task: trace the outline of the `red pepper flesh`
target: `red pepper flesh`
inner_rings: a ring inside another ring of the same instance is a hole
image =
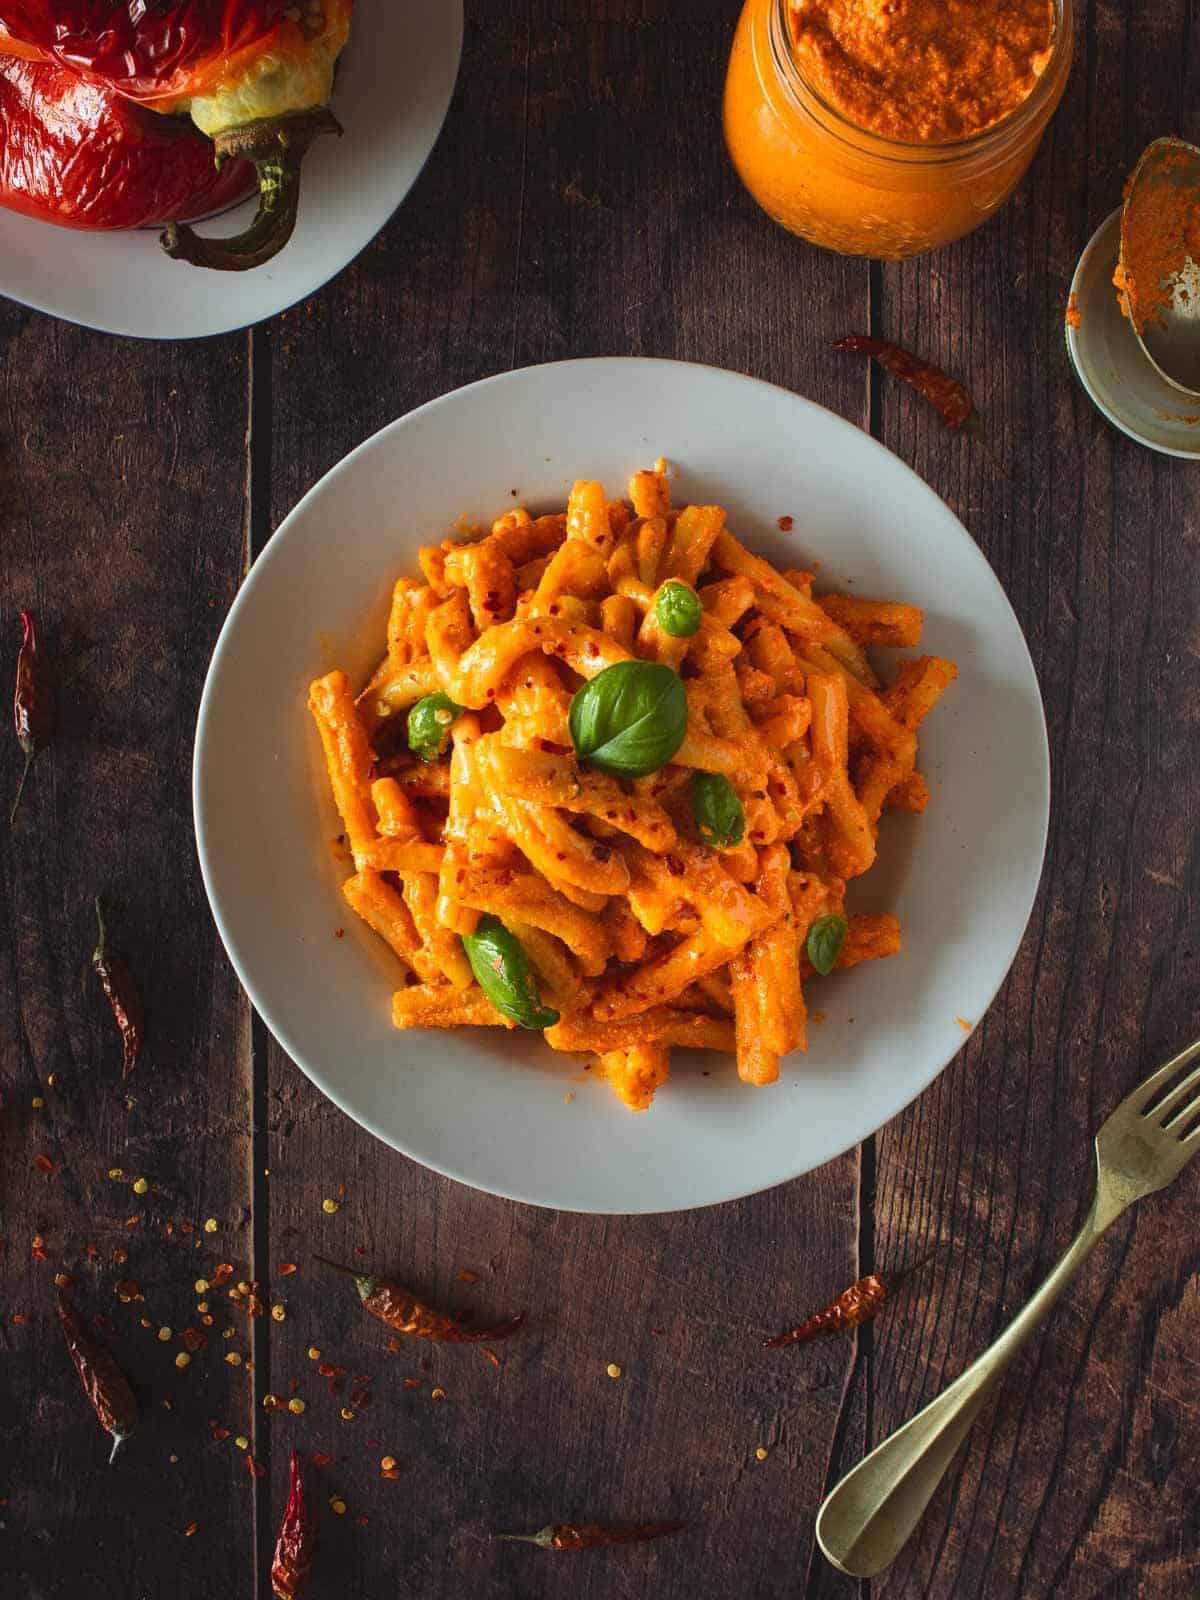
[[[139,0],[0,0],[0,52],[38,53],[75,74],[166,113],[189,113],[198,129],[212,139],[217,163],[240,156],[257,166],[261,209],[246,233],[228,241],[201,239],[185,228],[170,226],[162,241],[169,254],[201,265],[237,271],[266,261],[287,243],[295,226],[301,161],[314,136],[341,130],[327,107],[335,63],[348,35],[353,0],[161,0],[150,6]]]
[[[130,229],[205,216],[245,197],[255,188],[255,173],[248,162],[230,162],[219,170],[214,166],[212,144],[179,119],[162,117],[133,103],[104,86],[84,81],[55,63],[37,63],[0,54],[0,205],[41,220],[76,229],[103,230]]]

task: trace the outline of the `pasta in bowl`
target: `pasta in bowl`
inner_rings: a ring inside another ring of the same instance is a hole
[[[673,1046],[729,1053],[743,1082],[763,1086],[778,1079],[780,1058],[807,1047],[804,982],[901,950],[901,926],[892,914],[846,916],[846,882],[871,870],[886,810],[923,811],[930,793],[917,765],[917,729],[956,674],[954,663],[932,655],[906,659],[884,685],[866,649],[918,649],[923,615],[913,604],[813,593],[813,573],[770,566],[733,532],[720,505],[672,507],[668,471],[662,462],[631,477],[627,500],[611,500],[599,481],[577,481],[564,511],[539,516],[512,508],[484,531],[420,549],[420,577],[401,576],[392,594],[385,655],[358,695],[340,669],[316,679],[308,696],[354,870],[342,886],[345,900],[400,958],[391,1015],[397,1028],[523,1027],[537,1030],[554,1050],[587,1056],[630,1110],[644,1111],[667,1078]]]

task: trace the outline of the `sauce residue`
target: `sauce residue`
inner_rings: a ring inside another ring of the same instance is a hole
[[[1185,174],[1195,170],[1195,156],[1182,145],[1157,157],[1153,170],[1134,183],[1128,180],[1121,230],[1121,254],[1113,279],[1121,311],[1141,334],[1148,325],[1163,323],[1163,312],[1171,306],[1189,258],[1200,265],[1200,183]],[[1179,292],[1186,298],[1187,288]]]
[[[1028,98],[1052,57],[1055,31],[1053,0],[790,0],[792,42],[798,66],[824,100],[860,128],[899,142],[938,144],[968,138],[996,124]]]
[[[1065,317],[1066,325],[1071,328],[1076,329],[1082,324],[1082,315],[1078,305],[1076,292],[1072,291],[1069,296]]]

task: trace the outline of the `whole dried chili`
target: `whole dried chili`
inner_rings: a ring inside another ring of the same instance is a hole
[[[98,928],[98,942],[92,957],[92,965],[100,981],[122,1039],[123,1049],[123,1079],[128,1076],[136,1064],[141,1050],[144,1018],[139,990],[127,963],[121,955],[109,947],[101,900],[97,896],[95,906]]]
[[[42,667],[36,617],[31,611],[21,611],[20,616],[22,639],[17,658],[14,697],[14,729],[25,761],[10,815],[10,828],[14,822],[34,755],[48,744],[52,733],[53,705]]]
[[[272,1589],[278,1600],[300,1600],[305,1591],[312,1567],[315,1543],[315,1531],[305,1502],[299,1452],[292,1451],[290,1459],[288,1498],[279,1531],[271,1572]]]
[[[687,1525],[682,1522],[661,1522],[619,1527],[596,1525],[551,1524],[532,1535],[497,1534],[492,1537],[503,1541],[532,1543],[540,1548],[559,1551],[576,1550],[621,1544],[647,1542],[682,1532]]]
[[[190,228],[171,224],[161,240],[169,255],[208,267],[237,271],[264,263],[287,243],[296,223],[301,162],[315,136],[342,130],[328,108],[334,68],[349,32],[353,0],[135,0],[0,0],[0,52],[56,63],[84,79],[107,86],[157,112],[188,114],[199,131],[211,138],[217,163],[240,157],[253,163],[259,175],[259,208],[249,228],[230,240],[199,238]]]
[[[861,1279],[840,1294],[831,1304],[788,1332],[763,1341],[765,1348],[775,1349],[851,1330],[872,1319],[879,1311],[892,1292],[875,1273]]]
[[[56,1299],[58,1317],[64,1333],[68,1351],[74,1363],[83,1389],[101,1424],[113,1437],[113,1447],[109,1459],[110,1463],[138,1420],[138,1405],[132,1389],[112,1354],[82,1322],[75,1307],[60,1289]]]
[[[356,1273],[353,1269],[318,1255],[315,1259],[354,1278],[364,1308],[396,1332],[436,1342],[453,1343],[481,1343],[501,1340],[516,1332],[524,1321],[525,1313],[519,1313],[483,1329],[471,1330],[459,1321],[427,1306],[399,1284],[376,1276]]]
[[[970,392],[961,382],[950,377],[933,364],[890,342],[869,336],[851,335],[834,342],[833,349],[864,355],[875,360],[888,372],[911,386],[937,410],[943,422],[952,430],[976,433],[981,432],[981,423]]]

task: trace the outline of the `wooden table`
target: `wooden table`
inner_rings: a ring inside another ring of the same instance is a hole
[[[1071,268],[1144,144],[1164,131],[1200,134],[1200,38],[1185,0],[1092,0],[1066,98],[1026,183],[990,224],[958,245],[898,266],[821,254],[774,228],[739,188],[722,151],[717,109],[736,0],[471,0],[462,77],[444,134],[412,197],[364,255],[325,290],[268,326],[199,344],[140,344],[96,335],[0,302],[0,574],[7,663],[19,607],[36,606],[58,670],[61,737],[36,768],[15,831],[0,830],[2,1116],[0,1120],[0,1590],[24,1600],[263,1600],[291,1445],[335,1458],[309,1474],[323,1541],[314,1596],[700,1600],[863,1595],[815,1552],[813,1512],[836,1477],[945,1384],[1021,1304],[1079,1220],[1094,1125],[1151,1060],[1198,1030],[1196,796],[1200,770],[1200,472],[1122,439],[1092,409],[1071,375],[1060,330]],[[1026,631],[1042,681],[1053,753],[1053,818],[1042,894],[1009,980],[958,1059],[915,1105],[858,1149],[791,1185],[710,1211],[628,1220],[550,1214],[491,1199],[430,1175],[362,1133],[309,1086],[253,1016],[220,949],[198,879],[188,765],[199,691],[217,632],[250,561],[304,489],[375,428],[436,394],[515,365],[609,352],[674,356],[737,368],[796,389],[873,431],[949,501],[997,569]],[[943,1600],[1184,1600],[1200,1591],[1198,1170],[1115,1229],[981,1423],[914,1542],[872,1595]],[[343,1287],[309,1266],[315,1240],[331,1254],[389,1264],[451,1305],[532,1312],[501,1373],[464,1351],[390,1355]],[[142,1393],[149,1425],[111,1469],[51,1318],[53,1273],[70,1273],[80,1305],[115,1321],[114,1343]],[[944,1253],[903,1305],[857,1337],[766,1360],[757,1341],[872,1268],[908,1263],[939,1240]],[[939,360],[973,387],[989,448],[948,433],[914,396],[828,348],[849,330],[878,330]],[[100,889],[152,1002],[149,1050],[123,1099],[110,1020],[85,972]],[[643,1549],[561,1558],[482,1538],[570,1518],[687,1517],[686,1537]],[[177,1371],[182,1329],[200,1326],[193,1286],[224,1261],[287,1314],[256,1319],[213,1289],[206,1349]],[[268,1416],[261,1399],[296,1388],[307,1412]],[[340,1396],[318,1374],[310,1345],[348,1373]],[[371,1405],[340,1417],[360,1375],[374,1379]],[[19,755],[4,739],[0,793],[13,792]],[[132,1277],[145,1297],[121,1304],[114,1285]],[[398,1482],[379,1477],[384,1453],[402,1463]]]

